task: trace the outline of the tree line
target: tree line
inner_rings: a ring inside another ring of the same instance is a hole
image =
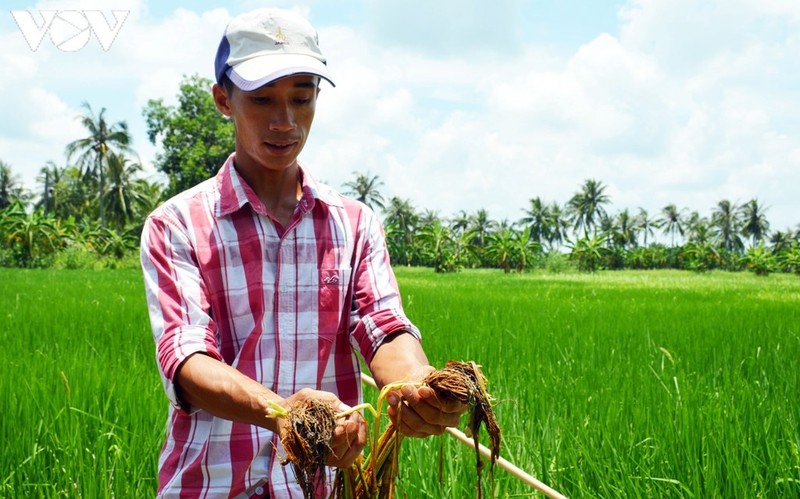
[[[602,181],[588,178],[565,204],[534,197],[520,211],[519,220],[493,220],[484,208],[444,218],[434,211],[415,207],[410,200],[383,196],[380,176],[353,171],[353,179],[341,185],[343,192],[365,203],[383,216],[389,253],[396,264],[433,267],[439,273],[468,268],[499,268],[509,272],[545,267],[552,270],[646,269],[669,268],[703,271],[721,269],[733,271],[748,269],[764,275],[774,272],[792,272],[800,275],[800,228],[772,231],[763,205],[755,198],[741,205],[720,199],[708,216],[670,204],[654,215],[643,209],[611,212],[611,200]],[[79,119],[87,134],[65,145],[63,167],[50,160],[39,169],[36,192],[27,191],[7,163],[0,161],[0,266],[41,267],[68,267],[136,265],[139,238],[145,217],[165,199],[214,175],[234,146],[233,124],[217,111],[210,93],[211,81],[195,75],[182,79],[177,105],[167,105],[161,100],[150,100],[143,110],[149,141],[159,148],[154,165],[168,179],[165,185],[142,178],[143,170],[125,121],[109,122],[105,108],[96,113],[88,103]]]
[[[765,208],[754,198],[741,206],[724,199],[719,201],[708,216],[670,204],[654,215],[641,208],[633,214],[628,208],[615,213],[609,211],[611,201],[602,182],[588,178],[566,203],[548,202],[539,197],[531,198],[518,221],[494,220],[482,209],[470,213],[463,211],[446,220],[430,210],[418,212],[409,201],[394,197],[385,203],[376,188],[380,183],[379,177],[354,173],[356,180],[346,184],[348,194],[384,212],[387,240],[392,258],[405,264],[430,266],[440,272],[469,268],[501,268],[506,272],[545,267],[557,269],[571,266],[584,271],[631,269],[684,269],[702,272],[717,269],[733,271],[749,269],[761,275],[777,272],[792,272],[800,275],[800,225],[796,230],[771,231]]]

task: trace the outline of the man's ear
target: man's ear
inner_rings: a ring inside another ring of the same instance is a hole
[[[216,106],[220,112],[224,115],[228,117],[232,117],[232,112],[230,106],[228,93],[223,86],[215,83],[212,87],[212,93],[214,100]]]

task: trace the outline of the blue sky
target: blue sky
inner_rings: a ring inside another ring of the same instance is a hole
[[[216,44],[229,17],[252,8],[269,5],[299,9],[316,25],[338,87],[323,89],[312,134],[302,158],[317,177],[337,187],[352,179],[354,171],[379,175],[384,195],[410,199],[418,209],[431,209],[446,217],[483,208],[495,219],[518,220],[532,197],[564,204],[588,177],[603,181],[612,200],[611,211],[645,209],[653,215],[670,203],[707,216],[722,198],[741,204],[755,197],[765,206],[774,231],[800,224],[800,2],[785,0],[472,1],[456,0],[255,2],[251,0],[178,2],[146,0],[54,0],[35,2],[11,1],[0,12],[0,60],[7,76],[0,83],[4,104],[0,109],[0,157],[33,188],[37,170],[48,160],[64,165],[64,145],[83,135],[77,117],[85,100],[113,121],[126,121],[134,135],[134,147],[154,179],[152,162],[158,147],[148,143],[141,110],[149,98],[174,102],[182,74],[211,77]],[[27,44],[10,11],[14,10],[102,10],[110,20],[112,9],[130,12],[108,51],[102,50],[94,36],[79,51],[60,51],[47,36],[35,52]]]

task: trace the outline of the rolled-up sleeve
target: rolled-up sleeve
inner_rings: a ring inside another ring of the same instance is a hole
[[[177,396],[173,380],[176,372],[185,359],[195,353],[202,353],[221,360],[217,345],[215,324],[209,314],[210,309],[207,290],[202,278],[187,230],[179,223],[162,214],[158,217],[152,215],[147,219],[142,233],[141,248],[141,262],[143,270],[146,295],[152,330],[156,346],[156,360],[168,399],[178,408],[185,408]]]
[[[391,267],[383,230],[375,215],[370,212],[365,219],[363,245],[360,256],[354,269],[353,288],[354,304],[351,315],[351,330],[354,344],[369,365],[378,348],[389,336],[401,332],[408,332],[421,341],[421,335],[418,329],[405,315],[396,279]]]

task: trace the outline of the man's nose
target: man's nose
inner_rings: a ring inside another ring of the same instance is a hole
[[[272,130],[281,131],[290,130],[295,128],[295,122],[292,110],[288,103],[283,103],[285,104],[276,105],[273,110],[270,120],[270,127]]]

